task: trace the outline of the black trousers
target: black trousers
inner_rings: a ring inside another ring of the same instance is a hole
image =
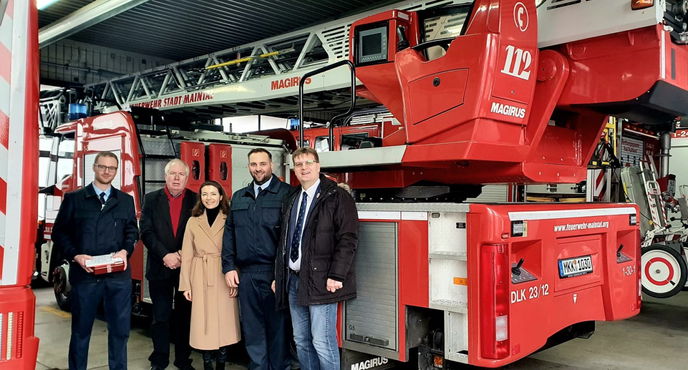
[[[71,294],[72,329],[69,350],[69,370],[86,370],[88,361],[88,349],[93,325],[99,305],[103,303],[105,318],[108,330],[108,364],[110,369],[115,370],[127,369],[127,344],[130,328],[132,284],[130,279],[97,278],[99,279],[91,279],[73,284]]]
[[[271,284],[274,279],[273,267],[266,268],[261,266],[257,268],[244,267],[240,271],[239,299],[244,341],[250,358],[249,369],[271,370],[282,370],[290,368],[290,361],[288,345],[287,316],[287,310],[275,311],[275,296],[271,288]]]
[[[185,299],[182,293],[178,291],[178,276],[169,279],[159,280],[149,280],[149,290],[152,302],[153,319],[151,329],[154,350],[148,358],[152,365],[164,368],[169,364],[170,344],[175,343],[175,356],[174,365],[181,368],[191,364],[189,338],[191,307],[191,303]]]

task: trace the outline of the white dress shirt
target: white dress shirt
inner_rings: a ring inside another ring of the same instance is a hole
[[[300,271],[301,265],[302,249],[301,249],[303,237],[303,229],[305,228],[306,222],[311,205],[314,199],[315,199],[316,193],[320,184],[320,179],[318,179],[312,186],[307,189],[302,189],[296,202],[296,208],[291,211],[296,212],[297,217],[300,210],[303,195],[304,191],[307,195],[306,212],[305,210],[304,221],[300,233],[301,237],[299,239],[299,250],[298,259],[293,262],[289,257],[289,268],[295,271]],[[293,229],[288,231],[293,234]],[[291,244],[289,247],[291,248]]]
[[[259,192],[258,188],[264,190],[269,187],[270,184],[272,179],[272,175],[269,179],[262,184],[261,185],[257,185],[254,180],[253,184],[254,186],[254,192],[256,199],[259,194]]]

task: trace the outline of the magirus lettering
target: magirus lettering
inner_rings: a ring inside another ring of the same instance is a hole
[[[379,366],[387,364],[389,360],[387,358],[383,357],[376,357],[371,359],[352,364],[351,366],[351,370],[365,370],[373,368]]]

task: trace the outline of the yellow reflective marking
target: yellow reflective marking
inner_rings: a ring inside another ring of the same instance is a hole
[[[62,318],[71,318],[71,314],[62,310],[61,309],[50,306],[39,306],[39,310],[50,313]]]
[[[467,286],[467,278],[455,277],[454,276],[453,281],[454,285],[462,285]]]

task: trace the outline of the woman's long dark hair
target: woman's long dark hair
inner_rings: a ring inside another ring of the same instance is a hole
[[[222,199],[220,199],[219,206],[223,214],[228,214],[229,208],[229,203],[228,198],[225,191],[221,185],[215,181],[206,181],[200,186],[199,191],[197,203],[195,205],[192,210],[192,216],[195,217],[201,216],[206,209],[202,202],[201,197],[201,192],[203,187],[207,186],[211,186],[215,187],[218,191]]]

